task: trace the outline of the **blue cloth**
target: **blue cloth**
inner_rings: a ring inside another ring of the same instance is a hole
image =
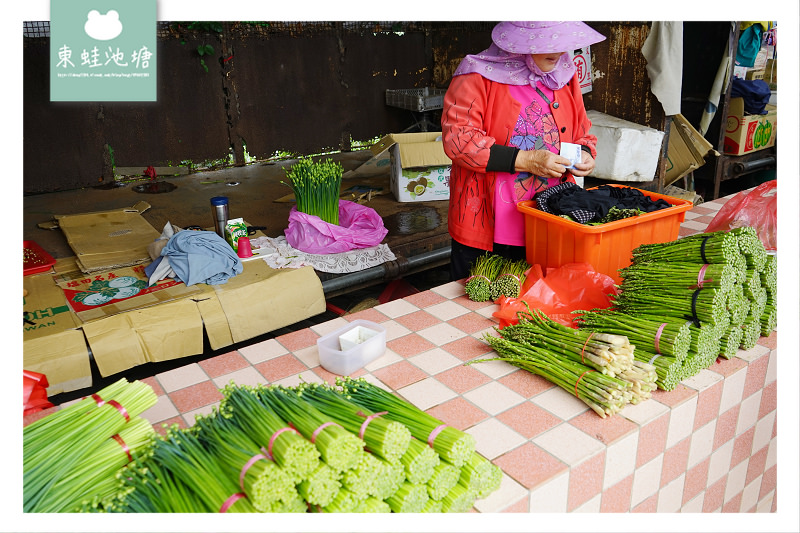
[[[771,97],[771,91],[768,83],[763,80],[744,80],[735,78],[732,80],[731,93],[731,98],[739,97],[743,98],[744,109],[745,113],[752,114],[767,114],[765,108]]]
[[[189,286],[199,283],[205,283],[210,285],[225,284],[229,278],[239,274],[243,271],[243,265],[230,245],[213,231],[195,231],[185,230],[177,233],[171,237],[161,252],[161,256],[167,257],[176,277]]]

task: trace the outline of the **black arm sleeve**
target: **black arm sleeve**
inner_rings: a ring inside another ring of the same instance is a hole
[[[495,144],[490,147],[490,155],[487,164],[486,172],[504,172],[515,173],[514,166],[519,148]]]

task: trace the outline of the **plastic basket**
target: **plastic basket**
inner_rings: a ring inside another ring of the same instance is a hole
[[[40,247],[35,241],[23,240],[23,274],[24,276],[48,271],[55,263],[55,259]]]
[[[516,207],[523,213],[525,222],[526,260],[531,264],[538,264],[545,268],[555,268],[568,263],[583,262],[591,264],[596,271],[608,275],[617,282],[622,282],[617,270],[631,265],[631,252],[640,245],[673,241],[677,239],[680,226],[687,211],[693,207],[694,202],[642,190],[643,194],[655,200],[663,199],[673,205],[672,207],[595,226],[584,225],[537,209],[534,201],[522,201]]]
[[[395,107],[421,112],[443,108],[443,98],[446,90],[425,87],[421,89],[386,89],[386,104]]]

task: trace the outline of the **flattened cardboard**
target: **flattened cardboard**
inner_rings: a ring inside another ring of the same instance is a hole
[[[201,315],[210,347],[214,350],[230,345],[234,343],[229,324],[227,318],[215,291],[209,287],[205,287],[208,289],[202,294],[192,299],[196,304]]]
[[[223,285],[213,286],[226,317],[234,343],[246,340],[276,329],[290,325],[325,311],[325,300],[321,282],[312,267],[304,267],[297,269],[272,269],[263,261],[249,261],[244,264],[244,271]]]
[[[49,384],[47,391],[48,396],[90,387],[92,383],[90,360],[85,337],[81,330],[72,329],[53,333],[43,337],[34,338],[25,340],[23,344],[23,368],[41,373],[47,376]]]
[[[165,361],[203,353],[203,322],[196,304],[190,299],[181,299],[145,309],[131,311],[84,324],[83,329],[101,375],[105,377],[148,362]]]
[[[148,244],[160,237],[160,233],[142,217],[140,209],[135,206],[130,208],[92,213],[56,216],[56,219],[70,246],[75,253],[78,266],[85,274],[126,266],[136,265],[151,261],[147,248]]]
[[[142,309],[162,303],[200,294],[203,286],[198,284],[188,287],[180,281],[168,278],[158,282],[152,287],[148,287],[135,296],[122,299],[113,299],[108,302],[94,306],[86,305],[73,300],[77,295],[89,290],[93,283],[110,283],[121,278],[134,278],[147,283],[147,277],[144,272],[144,266],[139,265],[88,274],[79,271],[63,272],[54,278],[56,283],[65,295],[65,300],[82,323],[100,319],[117,314],[137,309]]]
[[[74,330],[79,326],[80,322],[67,303],[62,290],[54,283],[52,273],[43,273],[23,277],[23,289],[27,292],[23,299],[23,309],[25,318],[32,323],[23,323],[23,342],[33,339],[45,337],[68,330]],[[48,375],[48,380],[52,383],[52,379]]]

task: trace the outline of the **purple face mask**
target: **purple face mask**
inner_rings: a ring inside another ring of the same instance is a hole
[[[490,80],[511,85],[529,85],[534,86],[538,80],[546,87],[552,90],[559,89],[572,79],[577,69],[569,53],[564,53],[551,72],[542,72],[533,60],[531,54],[516,54],[504,51],[493,43],[488,49],[478,54],[465,56],[453,76],[471,73],[477,73]]]

